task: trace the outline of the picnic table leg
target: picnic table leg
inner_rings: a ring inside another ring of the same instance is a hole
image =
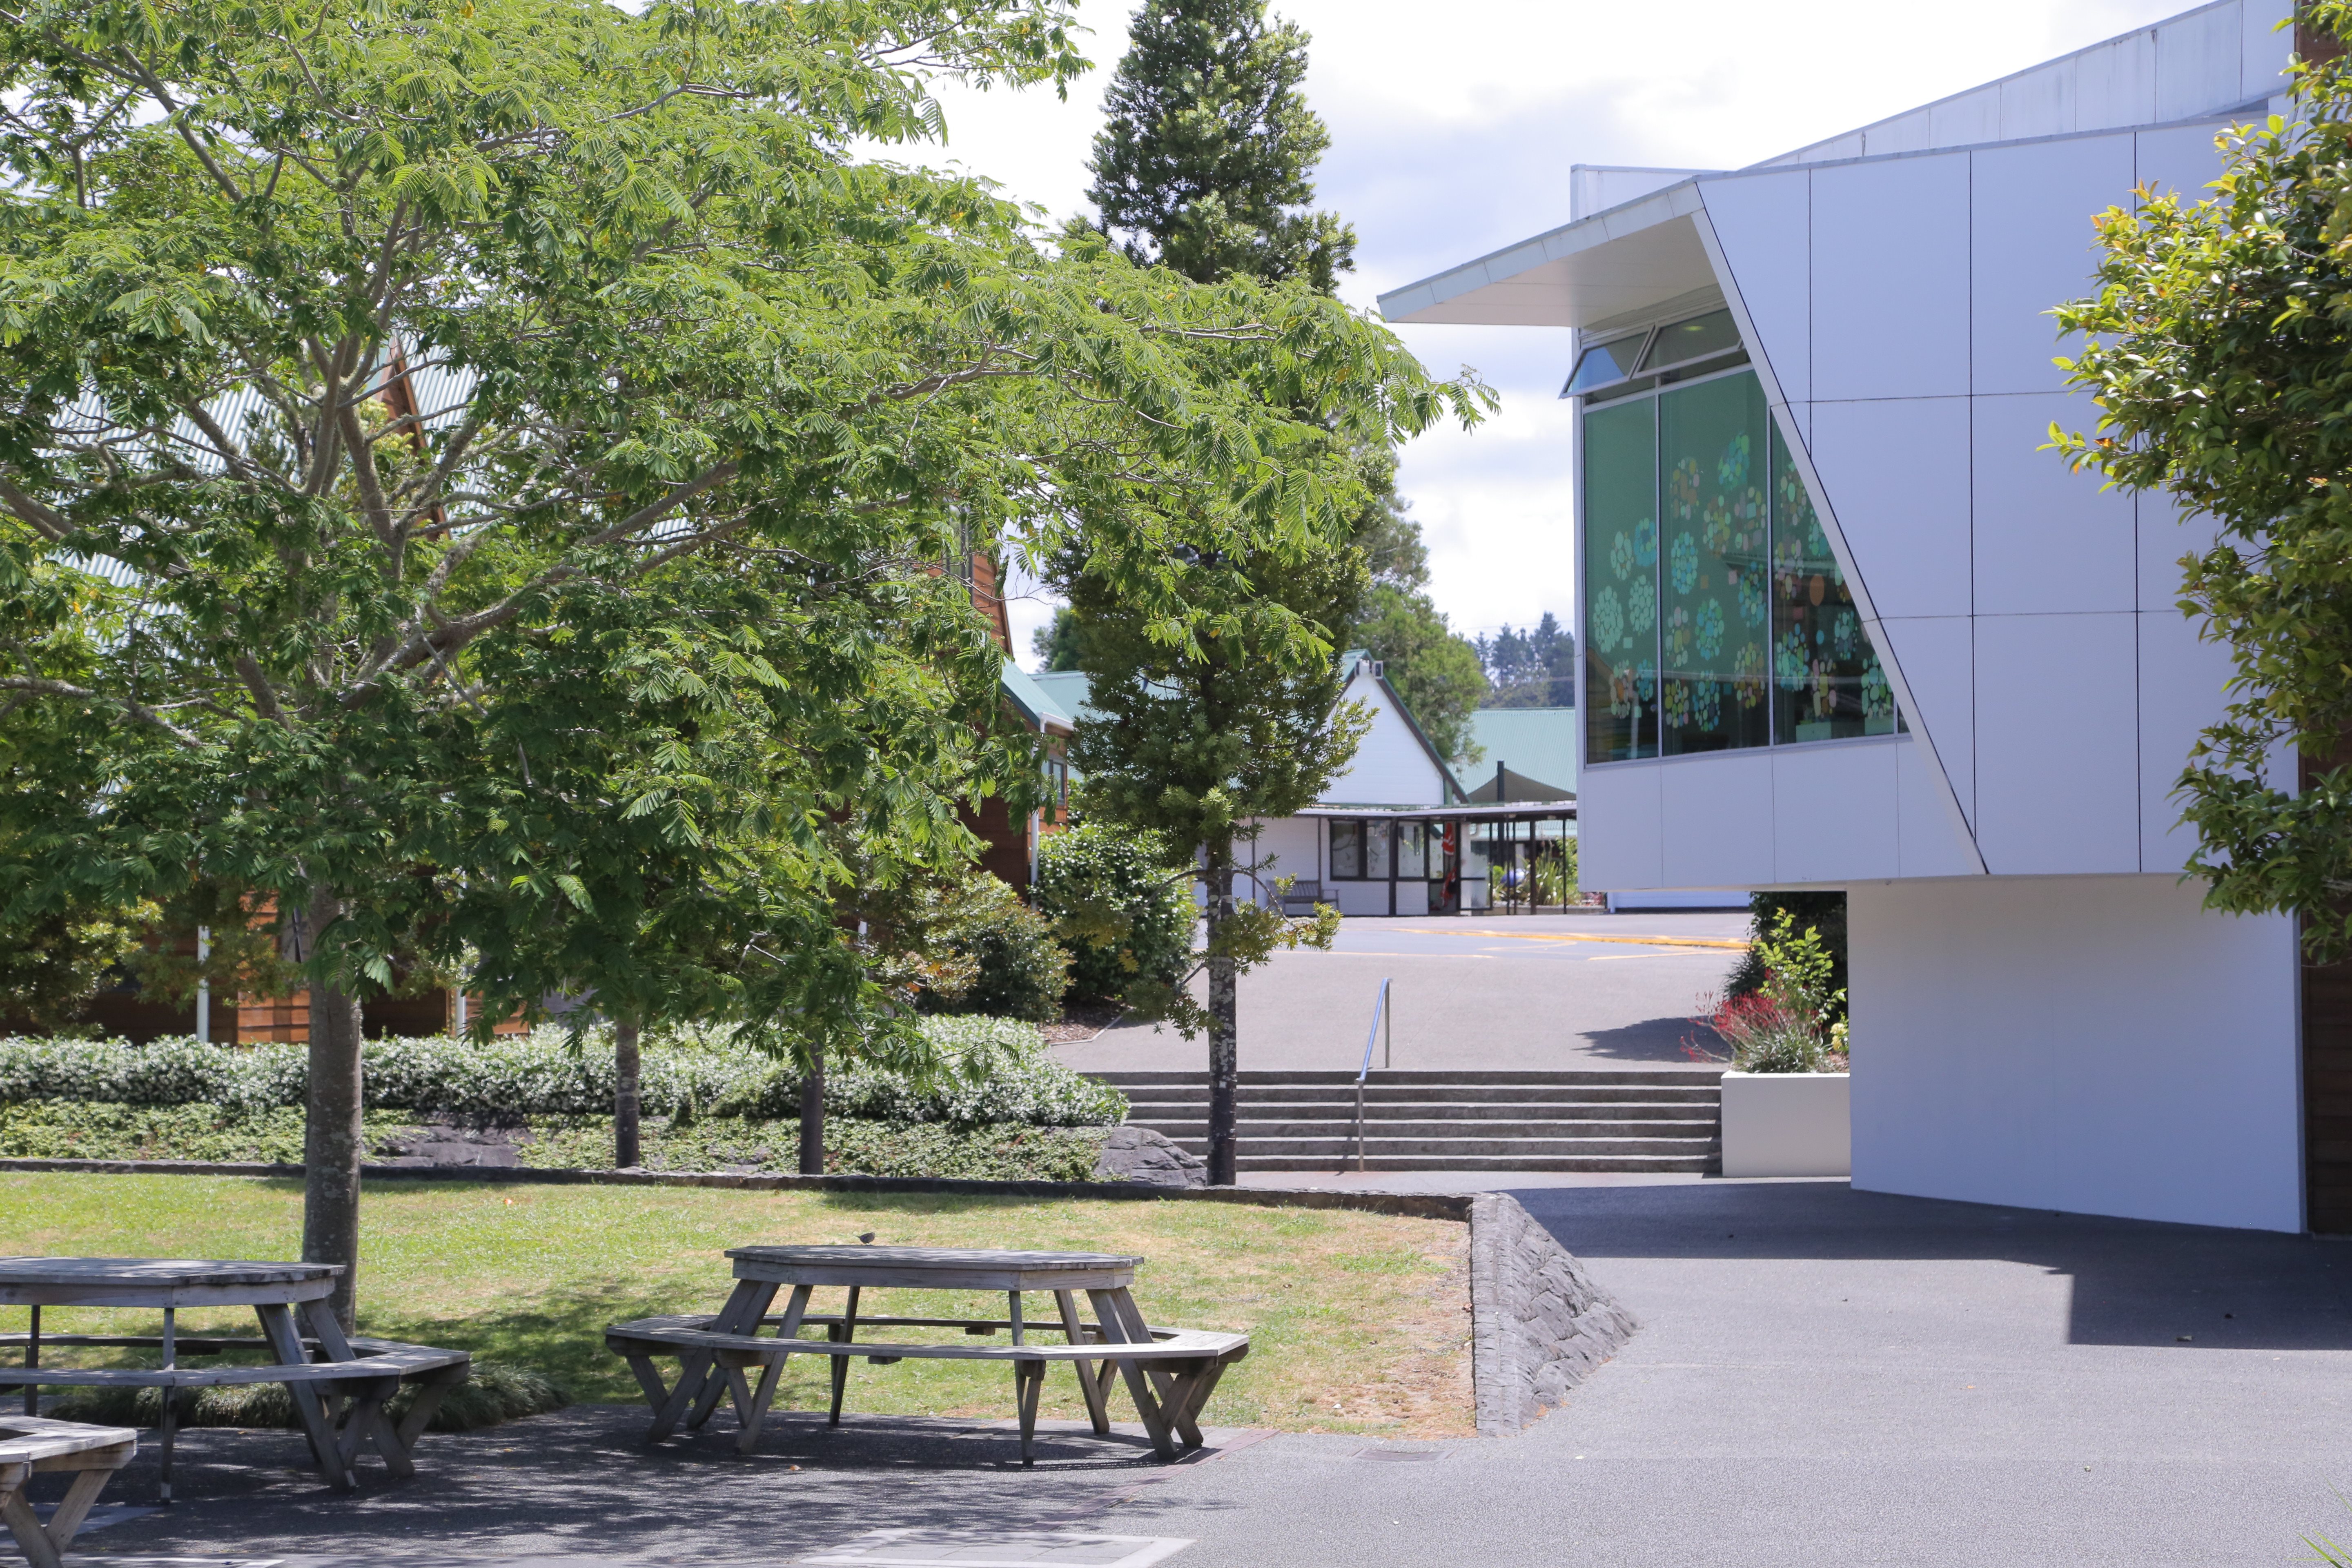
[[[41,1326],[41,1307],[37,1303],[29,1308],[29,1329],[25,1363],[26,1370],[37,1368],[39,1362]],[[38,1384],[27,1382],[24,1389],[24,1414],[29,1416],[38,1416]]]
[[[646,1439],[649,1444],[667,1436],[704,1389],[716,1358],[708,1351],[695,1351],[681,1354],[678,1378],[665,1402],[656,1408]],[[735,1332],[743,1310],[761,1289],[757,1281],[739,1280],[712,1326],[720,1332]]]
[[[175,1433],[178,1421],[181,1390],[167,1386],[160,1390],[162,1404],[159,1440],[159,1503],[168,1507],[173,1502],[172,1476]]]
[[[755,1450],[766,1415],[789,1358],[788,1353],[779,1353],[764,1366],[757,1387],[748,1399],[738,1394],[739,1434],[739,1453],[749,1454]],[[776,1335],[779,1340],[796,1340],[813,1288],[804,1284],[794,1287]],[[770,1286],[758,1311],[751,1314],[749,1327],[742,1331],[754,1336],[776,1288]],[[742,1381],[740,1369],[730,1368],[730,1376],[738,1385]]]
[[[28,1463],[0,1466],[0,1519],[4,1519],[31,1568],[60,1568],[59,1552],[41,1525],[23,1489],[31,1469]]]
[[[736,1315],[731,1322],[714,1323],[716,1332],[755,1335],[779,1288],[773,1284],[751,1281],[751,1291],[735,1306]],[[714,1371],[706,1379],[686,1422],[689,1430],[698,1430],[712,1415],[720,1398],[730,1391],[730,1380]],[[797,1294],[803,1302],[805,1287]]]
[[[1074,1363],[1080,1389],[1094,1433],[1097,1436],[1109,1436],[1110,1427],[1103,1388],[1095,1376],[1093,1368],[1087,1361],[1078,1360]],[[1071,1289],[1058,1289],[1055,1294],[1066,1336],[1071,1345],[1086,1343],[1084,1328]]]
[[[413,1458],[414,1445],[438,1409],[447,1391],[467,1380],[470,1373],[470,1363],[464,1367],[444,1368],[420,1377],[415,1401],[394,1431],[394,1438],[400,1446],[404,1457]]]
[[[1090,1289],[1088,1293],[1112,1356],[1108,1363],[1118,1367],[1157,1453],[1164,1459],[1174,1459],[1178,1454],[1167,1422],[1140,1366],[1133,1361],[1115,1358],[1115,1346],[1132,1342],[1122,1314],[1118,1310],[1112,1290]]]
[[[828,1425],[835,1427],[839,1425],[845,1397],[849,1359],[846,1355],[831,1356],[831,1400]],[[829,1331],[829,1337],[845,1343],[853,1342],[861,1290],[861,1287],[850,1286],[847,1294],[847,1303],[842,1322],[835,1331]]]
[[[349,1490],[352,1482],[341,1460],[333,1429],[316,1390],[308,1382],[294,1380],[287,1384],[315,1459],[330,1484],[339,1490]],[[308,1364],[309,1358],[286,1304],[264,1302],[254,1307],[265,1337],[269,1341],[281,1364],[291,1366]]]
[[[77,1472],[64,1498],[59,1503],[44,1532],[52,1545],[60,1552],[73,1541],[100,1491],[115,1472],[111,1468],[93,1468]]]
[[[338,1438],[338,1451],[347,1470],[356,1474],[358,1454],[373,1444],[395,1479],[406,1479],[414,1475],[414,1468],[395,1442],[389,1441],[391,1430],[383,1408],[385,1400],[397,1389],[399,1378],[393,1376],[359,1381],[352,1390],[348,1412]]]
[[[1142,1369],[1160,1397],[1164,1415],[1181,1440],[1191,1447],[1202,1447],[1197,1429],[1180,1412],[1181,1405],[1175,1378],[1154,1363]],[[1139,1310],[1133,1302],[1131,1293],[1121,1288],[1107,1292],[1126,1330],[1126,1341],[1132,1343],[1150,1343],[1151,1337]]]
[[[1022,1461],[1024,1468],[1034,1467],[1034,1437],[1045,1364],[1043,1360],[1016,1360],[1013,1363],[1016,1381],[1016,1402],[1020,1430]]]

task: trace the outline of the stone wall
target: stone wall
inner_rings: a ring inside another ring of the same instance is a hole
[[[1515,1198],[1504,1194],[1479,1194],[1471,1198],[1471,1282],[1474,1394],[1477,1429],[1484,1436],[1515,1433],[1565,1400],[1567,1394],[1617,1352],[1638,1327],[1632,1314],[1592,1281],[1583,1268]]]

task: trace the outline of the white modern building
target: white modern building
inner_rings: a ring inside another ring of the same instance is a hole
[[[2347,1228],[2327,1149],[2305,1135],[2302,990],[2290,921],[2208,914],[2180,872],[2192,841],[2169,797],[2199,729],[2220,714],[2228,661],[2176,608],[2179,558],[2200,537],[2163,500],[2107,493],[2042,449],[2050,425],[2090,429],[2098,411],[2065,387],[2051,308],[2092,290],[2094,214],[2154,191],[2198,200],[2222,168],[2216,131],[2285,110],[2288,0],[2224,1],[1749,168],[1724,172],[1580,169],[1569,224],[1382,298],[1389,321],[1557,329],[1580,434],[1560,473],[1577,489],[1584,750],[1579,778],[1584,882],[1611,889],[1843,888],[1851,896],[1853,1182],[1877,1191],[2281,1231]]]

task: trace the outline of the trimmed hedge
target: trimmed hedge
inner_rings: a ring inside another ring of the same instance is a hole
[[[1117,1125],[1127,1114],[1124,1096],[1052,1060],[1032,1026],[1002,1019],[940,1016],[920,1024],[942,1056],[961,1069],[929,1085],[895,1073],[852,1068],[827,1073],[824,1099],[828,1115],[904,1125],[935,1122],[963,1129],[1010,1123],[1045,1127]],[[14,1037],[0,1040],[0,1104],[65,1100],[141,1106],[207,1105],[247,1115],[304,1103],[307,1047],[265,1044],[239,1048],[176,1038],[146,1045]],[[557,1028],[481,1044],[446,1037],[367,1041],[362,1068],[365,1105],[509,1122],[527,1116],[609,1114],[614,1096],[614,1064],[607,1037],[598,1031],[576,1049]],[[641,1104],[647,1114],[796,1119],[801,1077],[789,1063],[748,1052],[686,1044],[646,1048],[641,1073]]]

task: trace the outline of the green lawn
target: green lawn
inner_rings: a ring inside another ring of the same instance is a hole
[[[654,1313],[717,1310],[731,1282],[723,1250],[754,1243],[853,1241],[863,1230],[895,1244],[1119,1251],[1145,1257],[1135,1294],[1151,1323],[1249,1331],[1253,1352],[1223,1381],[1207,1415],[1213,1424],[1391,1435],[1461,1435],[1471,1431],[1465,1226],[1456,1223],[1344,1212],[1169,1202],[1044,1200],[383,1181],[371,1184],[364,1209],[360,1323],[370,1334],[467,1348],[481,1358],[539,1367],[583,1401],[640,1399],[625,1365],[602,1347],[605,1323]],[[300,1184],[278,1180],[0,1173],[0,1253],[285,1258],[299,1255]],[[1011,1373],[1004,1367],[910,1360],[883,1368],[853,1362],[848,1403],[867,1412],[1002,1416],[1011,1414]],[[1003,1299],[873,1291],[860,1310],[937,1316],[941,1309],[1001,1317]],[[51,1309],[44,1326],[64,1331],[152,1321],[152,1316]],[[795,1357],[779,1404],[821,1406],[823,1369]],[[1045,1415],[1082,1415],[1070,1373],[1048,1374]],[[0,1330],[22,1331],[23,1310],[0,1308]],[[187,1312],[183,1331],[237,1320]]]

